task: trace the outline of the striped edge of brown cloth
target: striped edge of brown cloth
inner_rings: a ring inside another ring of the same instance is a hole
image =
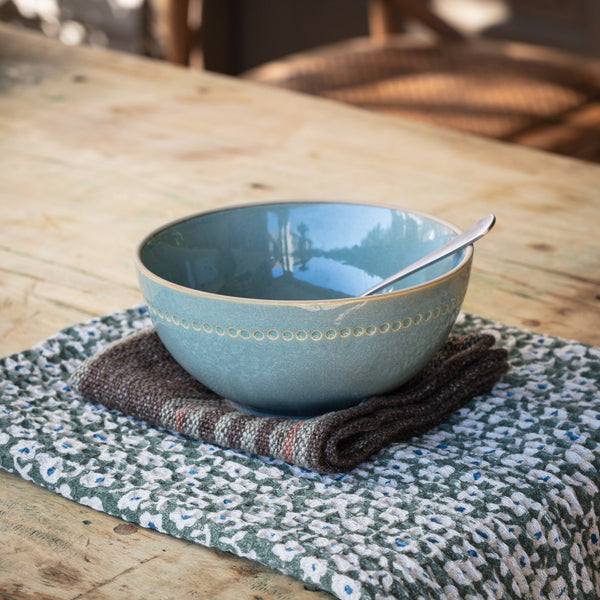
[[[257,416],[242,412],[189,375],[169,354],[154,329],[150,328],[114,342],[82,363],[70,378],[70,386],[87,399],[154,425],[220,446],[275,458],[321,473],[333,473],[351,470],[388,445],[421,434],[446,420],[457,410],[475,397],[489,391],[508,369],[506,349],[493,347],[496,340],[490,334],[451,336],[436,356],[416,377],[389,395],[372,397],[353,407],[306,419]]]

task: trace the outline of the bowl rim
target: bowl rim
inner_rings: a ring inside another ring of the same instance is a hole
[[[293,300],[266,299],[220,294],[191,288],[171,282],[155,274],[142,262],[141,255],[143,247],[154,237],[165,230],[182,223],[213,214],[254,207],[266,207],[287,204],[328,204],[366,206],[395,210],[423,217],[445,226],[459,234],[463,231],[452,223],[423,211],[409,209],[389,203],[379,202],[368,202],[356,200],[315,199],[283,199],[225,205],[189,214],[169,221],[150,231],[136,244],[134,259],[136,269],[141,275],[163,286],[194,296],[203,298],[242,303],[290,306],[297,305],[306,307],[315,306],[379,301],[409,294],[441,283],[470,266],[473,256],[473,244],[467,246],[462,260],[449,271],[433,279],[399,290],[381,293],[364,297],[357,296],[325,299]]]

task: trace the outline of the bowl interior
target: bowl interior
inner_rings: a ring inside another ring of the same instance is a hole
[[[140,246],[139,257],[143,265],[153,274],[171,283],[196,290],[237,297],[279,300],[320,300],[355,296],[455,237],[458,230],[441,221],[423,214],[385,207],[332,202],[289,202],[283,203],[244,206],[196,215],[169,225],[150,235]],[[386,291],[405,289],[442,276],[460,263],[466,253],[462,251],[391,286]]]

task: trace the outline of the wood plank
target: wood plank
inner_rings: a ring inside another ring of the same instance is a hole
[[[0,352],[5,355],[31,345],[56,330],[95,311],[110,312],[138,300],[131,257],[137,240],[152,228],[172,218],[225,203],[233,204],[289,197],[320,197],[389,202],[432,212],[464,226],[486,212],[497,212],[498,224],[491,236],[478,245],[472,282],[464,309],[520,326],[538,323],[536,329],[599,344],[600,331],[590,326],[597,314],[598,250],[591,227],[597,214],[599,170],[580,163],[369,113],[321,100],[246,84],[204,73],[188,72],[149,61],[89,48],[75,54],[35,36],[25,49],[5,29],[3,33],[9,88],[2,100],[3,151],[1,216],[3,224],[1,246],[13,255],[3,265],[15,274],[4,301],[8,310],[5,329],[17,321],[27,326],[1,339]],[[47,290],[39,284],[17,283],[22,257],[38,262],[32,271],[44,274],[52,263],[63,274],[53,282],[62,289],[63,305],[55,307],[56,320],[35,293],[24,296],[27,289]],[[74,295],[68,279],[83,268],[91,279]],[[73,308],[70,301],[83,292],[91,300],[89,312]],[[524,302],[531,281],[537,287],[531,302]],[[497,274],[492,285],[483,275],[483,268]],[[512,268],[520,268],[523,279],[507,277]],[[557,296],[564,305],[556,309],[546,301]],[[553,251],[539,251],[546,242]],[[571,320],[555,312],[570,313]],[[11,293],[15,285],[21,296]]]

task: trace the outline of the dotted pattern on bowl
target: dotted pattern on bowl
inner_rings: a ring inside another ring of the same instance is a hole
[[[150,314],[169,324],[187,330],[191,330],[208,335],[216,335],[220,337],[239,338],[245,340],[252,340],[260,342],[267,341],[275,342],[280,341],[288,342],[295,341],[301,342],[310,341],[314,342],[329,341],[336,339],[356,338],[397,333],[403,330],[436,320],[457,310],[460,306],[461,300],[455,297],[445,304],[404,318],[378,324],[371,324],[363,326],[347,327],[307,330],[302,329],[295,331],[270,328],[266,330],[228,326],[182,317],[168,311],[152,305],[148,306]]]

